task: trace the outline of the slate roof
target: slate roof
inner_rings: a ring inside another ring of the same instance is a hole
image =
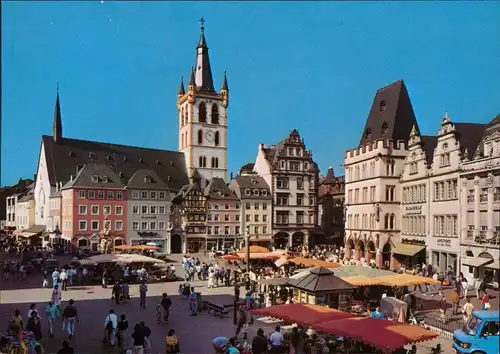
[[[455,127],[462,151],[463,153],[467,149],[469,159],[472,159],[477,147],[481,141],[488,124],[470,123],[453,123]]]
[[[92,161],[109,166],[124,180],[128,180],[140,169],[149,169],[155,171],[161,180],[168,181],[170,176],[169,187],[174,191],[178,191],[181,187],[189,182],[183,153],[179,152],[130,146],[67,138],[62,138],[57,144],[51,136],[42,135],[42,139],[50,182],[52,186],[61,181],[65,182],[69,181],[71,175],[76,175],[77,169]]]
[[[438,140],[436,136],[422,136],[420,137],[421,141],[421,146],[423,150],[426,155],[426,159],[428,168],[430,168],[433,161],[434,153],[434,151],[437,145],[437,140]]]
[[[106,165],[98,163],[87,163],[80,169],[74,178],[66,183],[63,187],[63,189],[78,187],[94,187],[114,189],[120,189],[125,188],[125,184],[114,171],[114,170]]]
[[[130,188],[145,189],[169,189],[168,183],[162,180],[154,170],[148,169],[138,169],[134,175],[130,178],[127,184],[127,188],[132,189]]]
[[[414,124],[418,132],[418,125],[415,117],[410,98],[403,80],[399,80],[377,91],[372,104],[369,115],[360,139],[360,145],[379,139],[408,140]],[[385,134],[382,130],[386,130]]]
[[[207,46],[203,28],[202,29],[199,42],[197,46],[197,52],[195,64],[196,65],[194,69],[196,74],[201,71],[201,75],[195,75],[196,91],[202,91],[215,92],[212,73],[211,68],[208,51],[208,46]]]
[[[309,274],[299,279],[294,279],[290,281],[290,285],[306,291],[312,293],[336,291],[346,290],[350,290],[356,288],[336,275],[330,270],[326,268],[321,267],[317,267],[310,270]]]
[[[238,199],[234,192],[229,188],[223,179],[218,177],[213,177],[209,182],[204,191],[205,197],[212,199],[217,199],[234,200]]]
[[[239,175],[234,178],[235,181],[241,189],[248,188],[254,188],[270,190],[270,188],[266,181],[265,181],[263,177],[256,175],[254,175],[244,176]]]

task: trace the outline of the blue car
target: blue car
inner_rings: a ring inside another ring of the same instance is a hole
[[[455,353],[462,354],[499,354],[500,333],[500,312],[497,310],[489,310],[487,311],[474,311],[471,317],[462,329],[455,330],[453,334],[453,349]]]

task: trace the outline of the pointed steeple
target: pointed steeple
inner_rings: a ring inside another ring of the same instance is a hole
[[[418,131],[417,130],[416,125],[413,125],[410,135],[410,137],[414,137],[418,135]]]
[[[448,115],[448,113],[446,110],[443,118],[441,122],[442,127],[443,126],[450,123],[450,119]]]
[[[208,52],[208,48],[205,37],[204,32],[205,28],[204,25],[205,21],[203,17],[200,20],[200,27],[201,33],[199,42],[197,46],[197,53],[195,67],[195,79],[196,87],[200,88],[201,91],[215,92],[209,57]]]
[[[195,78],[195,72],[193,67],[192,67],[189,81],[188,86],[188,90],[194,89],[196,87]]]
[[[181,76],[180,86],[179,88],[178,95],[181,96],[185,94],[185,90],[183,81],[183,77]]]
[[[55,143],[59,143],[62,139],[62,126],[61,111],[60,107],[59,90],[58,83],[57,85],[57,91],[56,98],[54,115],[53,130],[53,139]]]
[[[227,76],[226,71],[224,71],[223,79],[223,83],[221,89],[222,90],[224,90],[228,91]]]

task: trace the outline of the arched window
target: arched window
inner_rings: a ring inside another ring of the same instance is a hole
[[[188,109],[187,105],[184,113],[185,114],[184,119],[186,125],[189,121],[189,116],[188,112],[189,108]]]
[[[215,146],[219,146],[220,140],[220,135],[218,131],[215,132],[214,140],[214,144]]]
[[[213,104],[211,110],[211,120],[212,124],[219,124],[219,113],[217,104]]]
[[[218,159],[216,156],[214,160],[215,160],[214,163],[215,161],[214,167],[217,168],[218,168]]]
[[[198,144],[202,144],[203,142],[203,133],[201,129],[199,129],[197,135],[198,133]]]
[[[207,157],[203,156],[203,167],[206,167],[207,165],[206,158]]]
[[[198,114],[199,122],[202,123],[206,123],[207,121],[207,115],[206,106],[204,102],[201,102],[199,105],[198,110]]]
[[[184,133],[181,133],[181,139],[180,144],[181,150],[184,146]]]
[[[380,112],[382,112],[386,110],[387,106],[387,104],[385,100],[381,100],[380,103]]]
[[[203,158],[201,155],[199,158],[199,167],[203,167]]]
[[[389,218],[389,229],[393,230],[394,228],[395,230],[395,215],[393,214],[391,214]]]
[[[371,131],[370,127],[369,129],[368,127],[365,132],[365,139],[370,139],[372,134]]]
[[[387,134],[388,130],[388,126],[387,122],[385,122],[382,124],[381,133],[383,135]]]
[[[181,122],[181,126],[182,128],[185,124],[184,119],[184,108],[182,108],[181,111],[180,118]]]
[[[385,230],[389,229],[389,214],[385,214],[384,221],[384,229],[387,229]]]
[[[211,159],[211,166],[212,168],[215,167],[215,159],[213,156]]]

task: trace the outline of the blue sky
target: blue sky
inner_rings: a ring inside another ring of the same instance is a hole
[[[303,2],[106,2],[87,2],[2,2],[2,185],[13,183],[19,178],[32,176],[36,172],[41,134],[51,134],[56,85],[59,81],[64,135],[68,137],[176,150],[178,137],[177,126],[176,95],[181,75],[187,76],[195,58],[195,47],[199,37],[199,17],[206,18],[206,32],[216,87],[220,87],[223,71],[227,69],[231,98],[229,117],[229,171],[235,171],[242,165],[255,159],[259,143],[271,144],[279,142],[294,128],[298,129],[323,172],[331,165],[341,175],[344,151],[357,145],[376,89],[399,79],[405,80],[423,134],[436,134],[443,111],[448,110],[453,121],[487,122],[499,113],[500,45],[498,41],[500,2],[323,2],[319,3]]]

